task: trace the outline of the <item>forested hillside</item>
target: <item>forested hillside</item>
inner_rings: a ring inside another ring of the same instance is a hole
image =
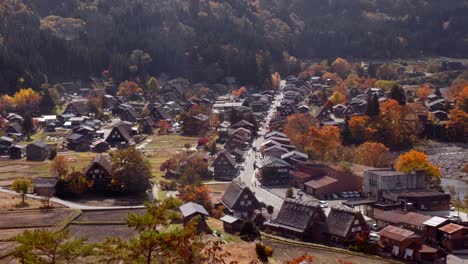
[[[44,82],[87,78],[91,76],[98,76],[107,69],[115,80],[124,80],[136,76],[155,75],[163,72],[173,76],[182,76],[194,81],[217,82],[225,76],[236,76],[241,83],[264,85],[273,70],[286,74],[296,70],[296,58],[325,59],[339,56],[351,59],[380,59],[400,57],[414,57],[423,55],[464,56],[468,55],[468,1],[461,0],[234,0],[0,0],[0,93],[11,93],[18,89],[18,79],[24,80],[22,86],[31,86],[36,89]]]

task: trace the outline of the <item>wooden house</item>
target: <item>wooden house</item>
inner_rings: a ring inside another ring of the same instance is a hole
[[[58,181],[58,177],[38,177],[34,179],[34,191],[37,195],[47,197],[52,197],[55,193],[56,189],[56,185]]]
[[[225,208],[225,213],[244,220],[248,219],[252,219],[255,215],[255,211],[261,208],[260,203],[252,192],[249,187],[245,186],[242,182],[234,180],[230,184],[221,199],[221,203]]]
[[[9,158],[12,159],[20,159],[22,158],[23,150],[24,152],[24,147],[19,145],[14,145],[9,148]]]
[[[82,101],[75,101],[68,104],[66,108],[63,112],[62,115],[71,114],[75,115],[77,117],[85,116],[89,114],[90,111],[89,110],[88,101],[84,100]]]
[[[458,224],[450,223],[437,229],[442,233],[441,244],[444,248],[450,252],[453,252],[461,250],[468,250],[468,228]]]
[[[127,121],[131,123],[136,123],[139,118],[139,115],[133,107],[129,108],[128,108],[122,111],[119,115],[120,120],[125,121]]]
[[[225,215],[220,219],[223,223],[223,227],[224,231],[231,234],[235,234],[241,231],[242,225],[244,221],[236,217],[229,215]]]
[[[91,146],[90,147],[92,152],[98,153],[102,153],[108,151],[110,148],[109,144],[105,141],[103,140],[100,140],[93,142]]]
[[[380,245],[383,251],[390,253],[395,257],[410,261],[414,260],[418,260],[416,253],[422,248],[423,242],[423,238],[412,231],[390,225],[385,228],[379,232],[380,238]]]
[[[184,226],[188,224],[193,219],[198,217],[197,233],[206,233],[210,234],[212,232],[211,231],[206,222],[206,220],[209,216],[209,214],[205,208],[201,205],[196,203],[190,202],[179,207],[180,210],[183,216],[183,220]]]
[[[49,147],[44,143],[39,141],[30,144],[26,146],[26,154],[27,160],[32,161],[42,161],[46,160],[49,154]]]
[[[295,238],[303,240],[324,241],[327,231],[326,216],[319,204],[311,201],[306,202],[287,198],[284,201],[276,219],[270,222],[265,222],[265,227],[267,231],[275,233],[285,237]]]
[[[154,105],[151,110],[151,117],[152,117],[154,121],[158,122],[159,121],[172,119],[172,118],[165,110],[161,105]]]
[[[293,168],[290,164],[283,160],[270,156],[268,156],[255,163],[256,168],[258,168],[257,177],[264,185],[277,185],[288,184],[290,176],[289,175],[289,171]]]
[[[360,211],[341,205],[332,207],[326,221],[328,229],[329,239],[331,243],[340,245],[347,246],[354,243],[356,239],[356,235],[361,232],[366,232],[370,230],[363,216]]]
[[[140,126],[139,125],[140,133],[147,134],[153,134],[153,130],[156,124],[155,123],[151,117],[144,117],[146,118],[142,118],[139,122]]]
[[[434,216],[428,220],[423,223],[425,225],[424,232],[425,242],[431,245],[435,245],[436,246],[440,245],[440,241],[442,240],[442,232],[438,229],[448,224],[449,222],[450,221],[446,218],[441,217],[437,216]]]
[[[229,152],[225,151],[223,151],[219,153],[215,159],[212,164],[214,175],[215,180],[220,180],[229,181],[236,177],[238,172],[236,166],[236,162]]]
[[[85,177],[86,175],[87,180],[93,182],[93,189],[102,191],[111,183],[112,177],[112,169],[111,162],[108,156],[104,154],[97,154],[93,160],[87,167],[84,171]]]
[[[131,126],[125,123],[119,123],[113,127],[111,131],[108,135],[105,141],[112,147],[126,147],[130,144],[132,140],[131,131]]]
[[[70,150],[80,152],[85,152],[90,151],[90,144],[91,146],[92,142],[90,139],[85,136],[81,134],[80,134],[75,133],[67,137],[67,148]]]
[[[9,136],[10,137],[14,137],[18,139],[21,139],[23,136],[23,131],[22,126],[18,123],[13,123],[9,125],[5,131],[5,135]]]

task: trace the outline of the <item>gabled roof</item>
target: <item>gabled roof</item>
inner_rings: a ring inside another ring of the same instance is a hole
[[[14,139],[9,137],[3,136],[0,137],[0,141],[2,141],[13,142],[14,140]]]
[[[272,131],[268,133],[265,136],[265,138],[276,137],[287,138],[289,137],[285,134],[281,132],[277,131]]]
[[[236,165],[236,162],[233,157],[232,157],[228,151],[223,151],[219,153],[215,160],[215,161],[224,156],[231,165],[233,167],[237,166]]]
[[[416,236],[414,232],[409,230],[400,228],[390,225],[389,225],[379,232],[380,236],[384,237],[401,242],[413,236]]]
[[[34,186],[37,188],[55,188],[56,183],[58,182],[58,178],[56,177],[38,177],[34,179]]]
[[[295,159],[299,158],[304,159],[308,159],[308,155],[304,153],[297,151],[292,151],[287,153],[286,153],[281,156],[281,159],[291,158],[295,158]]]
[[[262,159],[257,162],[257,167],[260,169],[267,167],[283,167],[288,166],[286,167],[291,167],[291,165],[287,162],[272,156],[268,156]]]
[[[44,143],[40,141],[39,141],[32,143],[27,146],[35,146],[41,148],[47,148],[48,146]]]
[[[75,133],[67,137],[67,140],[72,141],[76,141],[82,138],[84,136],[81,134]]]
[[[179,207],[180,210],[183,216],[186,217],[190,216],[197,213],[209,216],[209,215],[205,208],[201,205],[196,203],[190,202]]]
[[[328,176],[324,176],[318,179],[311,180],[305,183],[305,185],[311,187],[315,189],[323,187],[336,182],[339,181],[335,179]]]
[[[348,207],[344,206],[336,206],[331,208],[331,210],[326,220],[328,228],[330,234],[335,235],[341,237],[346,237],[353,225],[354,219],[362,216],[360,212]]]
[[[423,223],[425,225],[433,227],[436,227],[448,221],[448,219],[437,216],[435,216],[431,218]]]
[[[220,219],[221,221],[226,223],[230,224],[234,223],[238,221],[244,221],[240,219],[230,215],[225,215],[221,218]]]
[[[459,231],[463,229],[465,229],[465,227],[457,224],[451,223],[448,224],[444,226],[439,228],[440,231],[450,234],[452,234]]]
[[[162,119],[171,119],[171,116],[166,112],[162,106],[154,106],[153,111],[156,111],[160,115]]]
[[[251,127],[253,128],[254,126],[255,125],[245,120],[242,120],[236,123],[231,126],[233,128],[243,127],[246,126]]]
[[[236,180],[233,180],[229,185],[227,189],[224,193],[222,197],[221,201],[227,208],[227,209],[231,210],[234,206],[241,195],[243,193],[244,189],[250,189],[244,185],[240,182]]]
[[[271,151],[272,150],[276,149],[281,151],[285,153],[289,152],[288,151],[287,149],[282,147],[279,145],[273,145],[263,150],[263,152]]]
[[[89,110],[87,101],[74,101],[70,103],[77,111],[80,115],[85,115],[87,114]]]
[[[307,202],[290,199],[285,199],[279,212],[277,218],[272,222],[275,224],[290,228],[297,231],[305,231],[310,225],[314,216],[318,214],[324,216],[323,210],[321,208],[318,203],[309,201]]]
[[[22,126],[20,124],[16,123],[12,123],[11,125],[10,123],[10,127],[16,131],[16,132],[21,133],[22,133]]]
[[[110,160],[108,156],[104,154],[97,154],[93,160],[87,167],[85,170],[86,173],[94,164],[98,164],[108,172],[111,173],[112,169],[111,161]]]

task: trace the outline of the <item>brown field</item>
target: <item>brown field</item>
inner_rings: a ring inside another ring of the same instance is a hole
[[[21,207],[17,206],[22,202],[21,196],[4,193],[0,193],[0,212],[6,210],[10,211],[15,210],[23,210],[38,209],[42,207],[43,205],[41,201],[29,198],[26,199],[27,206]],[[58,204],[53,204],[54,209],[55,208],[60,208],[64,206],[62,206]]]
[[[55,226],[75,214],[75,210],[63,209],[51,209],[49,210],[34,210],[12,211],[5,211],[1,212],[0,217],[0,229],[26,228],[47,227]]]
[[[196,146],[198,138],[196,137],[187,137],[179,135],[172,134],[170,135],[155,135],[151,136],[146,140],[152,140],[143,148],[145,153],[149,160],[152,167],[153,176],[155,177],[154,181],[158,182],[163,179],[163,173],[159,169],[161,164],[178,152],[184,150],[184,146],[187,142],[193,146]],[[145,145],[145,142],[141,143]]]
[[[81,215],[76,219],[75,218],[74,222],[92,222],[107,223],[111,223],[120,222],[125,223],[127,217],[129,213],[140,214],[144,214],[146,211],[146,209],[129,209],[127,210],[111,210],[89,211],[83,211]]]
[[[339,264],[339,260],[349,261],[349,262],[357,264],[381,264],[396,263],[382,259],[382,260],[353,255],[344,253],[340,253],[321,249],[316,249],[304,246],[294,245],[275,241],[268,239],[264,239],[264,243],[272,247],[274,252],[273,253],[273,258],[276,264],[285,263],[289,260],[299,257],[303,255],[311,255],[316,257],[314,263],[323,264]]]
[[[88,239],[88,241],[93,243],[98,242],[103,242],[109,237],[118,237],[124,239],[128,239],[133,237],[138,233],[134,229],[129,227],[125,225],[77,225],[73,224],[68,227],[70,231],[71,236],[78,238],[84,237]]]

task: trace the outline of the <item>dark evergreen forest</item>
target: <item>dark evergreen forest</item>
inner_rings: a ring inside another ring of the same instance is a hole
[[[91,76],[99,76],[106,69],[117,82],[136,76],[156,75],[163,72],[175,77],[182,76],[194,82],[201,81],[217,82],[226,76],[235,76],[242,83],[262,85],[273,70],[285,74],[294,73],[298,59],[323,59],[341,57],[349,59],[381,59],[426,56],[443,56],[462,57],[468,55],[468,1],[464,0],[212,0],[0,0],[0,93],[16,92],[19,78],[23,78],[26,84],[36,89],[43,83],[81,79],[87,79]]]

